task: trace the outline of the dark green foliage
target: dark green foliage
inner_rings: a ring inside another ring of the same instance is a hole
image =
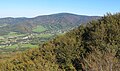
[[[73,30],[72,30],[64,35],[59,36],[45,43],[38,48],[40,49],[32,49],[25,52],[21,54],[15,55],[17,56],[13,58],[9,60],[9,61],[2,64],[0,69],[3,71],[8,71],[6,70],[13,71],[11,70],[16,71],[120,71],[120,14],[118,13],[114,15],[108,14],[102,18],[97,21],[94,21],[90,22],[85,26],[82,25],[77,28]]]

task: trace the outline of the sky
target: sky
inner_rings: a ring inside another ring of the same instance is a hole
[[[102,16],[108,12],[113,13],[120,12],[120,0],[0,0],[0,18],[7,17],[33,17],[41,15],[47,15],[57,13],[70,13],[82,15],[97,16]]]

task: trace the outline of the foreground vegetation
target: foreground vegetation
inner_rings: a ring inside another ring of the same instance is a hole
[[[81,26],[67,33],[49,41],[40,46],[39,48],[31,49],[22,53],[19,53],[15,55],[15,56],[8,59],[2,63],[0,63],[0,70],[3,71],[120,71],[120,13],[114,15],[108,14],[99,20],[90,22],[85,26]]]

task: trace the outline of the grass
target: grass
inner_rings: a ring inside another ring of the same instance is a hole
[[[26,44],[14,44],[16,45],[6,46],[6,48],[18,48],[16,47],[23,48],[33,48],[38,47],[38,45]]]
[[[4,37],[2,36],[0,36],[0,39],[4,39]]]
[[[53,34],[40,34],[38,35],[37,36],[37,37],[44,38],[49,38],[53,36]]]
[[[27,34],[19,34],[16,32],[11,32],[7,35],[1,36],[4,37],[8,37],[6,38],[10,37],[14,37],[21,36],[25,36]]]
[[[18,34],[15,32],[11,32],[7,35],[16,36]]]
[[[38,26],[31,31],[35,32],[42,32],[48,30],[46,28],[40,25]]]
[[[16,43],[15,45],[7,46],[5,47],[8,48],[17,48],[18,46]]]
[[[22,47],[34,48],[37,48],[38,46],[38,45],[26,44],[22,44]]]

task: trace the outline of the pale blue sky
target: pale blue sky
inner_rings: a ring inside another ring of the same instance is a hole
[[[45,15],[57,13],[60,13],[64,12],[77,14],[82,15],[101,15],[101,16],[108,12],[114,13],[119,12],[120,12],[120,0],[0,0],[0,17],[34,17],[40,15]]]

